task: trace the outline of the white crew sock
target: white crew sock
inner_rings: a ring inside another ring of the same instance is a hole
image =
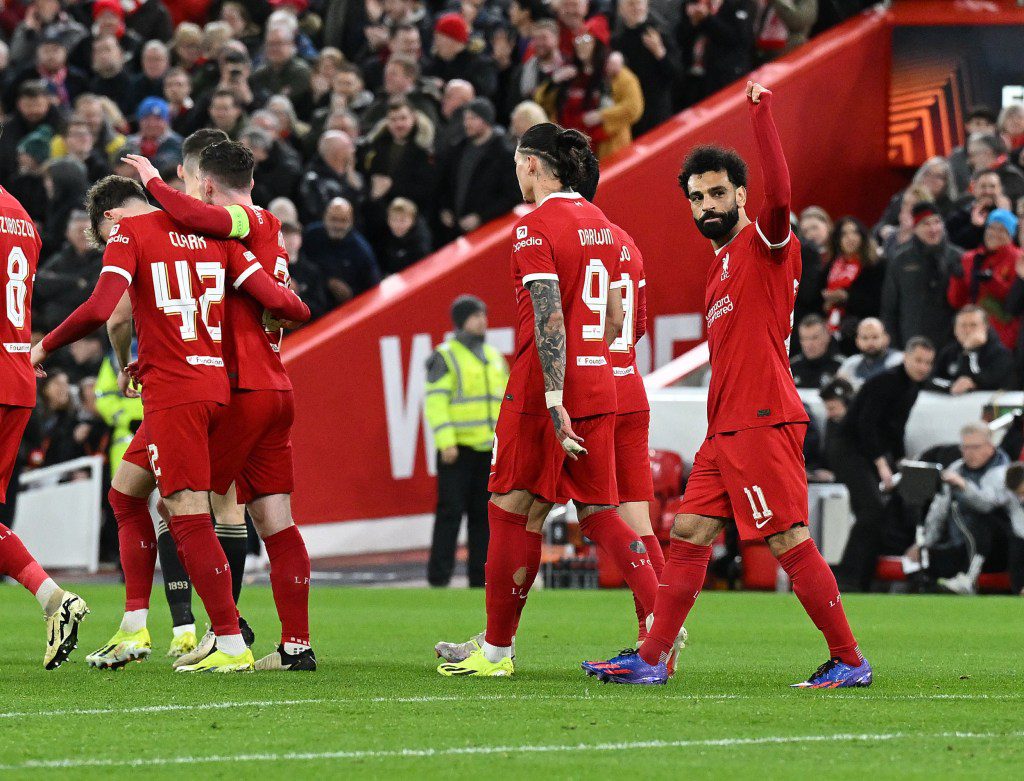
[[[40,586],[34,596],[35,596],[40,605],[45,611],[51,596],[60,591],[60,587],[51,578],[47,578]]]
[[[174,626],[172,629],[173,635],[175,638],[179,637],[184,634],[190,632],[195,634],[195,624],[188,624],[184,625]]]
[[[494,646],[485,641],[481,644],[481,648],[486,658],[492,663],[496,663],[505,658],[511,658],[513,654],[513,646],[504,647]]]
[[[245,643],[240,633],[230,635],[216,636],[216,649],[230,656],[237,656],[244,653],[246,649]]]
[[[291,655],[298,655],[311,647],[308,645],[292,642],[287,642],[283,644],[284,652]]]
[[[129,633],[134,633],[146,628],[148,613],[148,609],[140,609],[132,611],[126,611],[123,616],[120,626],[120,630]]]

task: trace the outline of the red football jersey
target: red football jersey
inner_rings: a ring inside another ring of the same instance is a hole
[[[732,241],[718,251],[708,273],[705,305],[708,344],[710,352],[711,378],[708,399],[708,436],[751,428],[797,422],[807,422],[808,418],[795,387],[790,368],[788,350],[795,301],[801,270],[800,244],[791,231],[785,241],[773,248],[763,236],[755,222],[741,230]]]
[[[282,330],[265,330],[263,323],[264,306],[251,296],[242,292],[229,291],[226,306],[228,327],[224,335],[224,358],[231,387],[249,390],[292,390],[292,385],[279,354]],[[238,238],[255,256],[264,269],[277,280],[285,283],[289,282],[288,259],[278,218],[271,213],[258,207],[235,205],[230,208],[244,210],[248,218],[249,233]]]
[[[618,413],[623,414],[650,410],[643,380],[637,368],[635,344],[646,331],[646,283],[642,256],[631,236],[623,229],[613,224],[613,231],[621,246],[618,271],[610,286],[614,290],[619,290],[623,298],[624,321],[621,334],[609,347],[617,391]]]
[[[615,412],[617,404],[610,355],[604,336],[609,285],[617,269],[620,247],[611,224],[598,208],[575,193],[555,193],[544,199],[538,207],[516,223],[511,265],[518,311],[516,351],[503,403],[512,410],[530,414],[547,415],[544,380],[535,342],[533,303],[525,285],[534,280],[559,280],[566,335],[566,357],[563,404],[571,418],[579,418]]]
[[[260,267],[254,256],[236,242],[216,240],[186,232],[164,212],[156,211],[123,219],[111,232],[104,254],[102,273],[117,273],[127,278],[139,345],[139,365],[143,386],[143,401],[147,411],[198,401],[228,402],[230,392],[221,345],[226,281],[238,286]]]
[[[4,311],[0,326],[0,405],[34,407],[36,399],[36,384],[34,371],[30,363],[31,337],[31,309],[33,285],[38,265],[41,241],[32,221],[20,203],[8,192],[0,188],[0,283],[3,289]]]

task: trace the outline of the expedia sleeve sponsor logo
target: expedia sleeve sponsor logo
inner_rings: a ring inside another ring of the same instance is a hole
[[[120,224],[114,224],[111,229],[106,243],[119,243],[128,244],[130,241],[128,236],[120,233]]]
[[[537,246],[542,246],[544,242],[542,239],[536,236],[529,236],[524,239],[516,242],[513,247],[513,252],[517,252],[526,247]]]
[[[714,303],[709,309],[706,316],[707,327],[710,328],[713,323],[721,317],[733,311],[734,304],[728,294]]]

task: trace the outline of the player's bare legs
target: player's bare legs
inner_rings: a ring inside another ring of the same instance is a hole
[[[291,669],[296,670],[316,670],[316,660],[311,648],[308,612],[310,573],[310,561],[304,541],[292,517],[289,494],[274,494],[256,498],[247,505],[257,532],[265,544],[270,562],[270,577],[275,604],[281,624],[281,642],[276,652],[257,661],[257,670]]]
[[[203,603],[211,620],[218,650],[231,657],[246,654],[246,647],[239,629],[237,611],[231,593],[230,567],[214,533],[210,510],[209,492],[183,489],[163,498],[171,517],[170,530],[193,584]]]

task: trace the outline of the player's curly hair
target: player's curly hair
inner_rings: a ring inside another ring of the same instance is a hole
[[[224,140],[204,148],[199,157],[199,169],[202,174],[211,177],[227,189],[236,190],[248,190],[253,178],[255,160],[251,151],[239,142]]]
[[[138,181],[122,176],[110,175],[100,180],[89,189],[86,196],[86,209],[90,222],[89,239],[95,247],[101,248],[106,244],[100,232],[100,226],[104,219],[104,213],[109,210],[121,207],[134,200],[139,200],[148,204],[146,192]]]
[[[577,191],[586,184],[588,174],[592,176],[592,162],[593,154],[590,148],[590,139],[580,131],[572,129],[566,129],[554,123],[542,123],[532,127],[524,133],[519,144],[519,152],[537,156],[547,164],[553,176],[565,186]]]
[[[712,145],[701,145],[692,149],[685,158],[679,178],[679,184],[685,194],[689,197],[688,181],[693,175],[700,175],[710,172],[724,171],[727,175],[729,181],[737,188],[741,186],[746,187],[748,180],[748,168],[741,156],[733,149]]]

